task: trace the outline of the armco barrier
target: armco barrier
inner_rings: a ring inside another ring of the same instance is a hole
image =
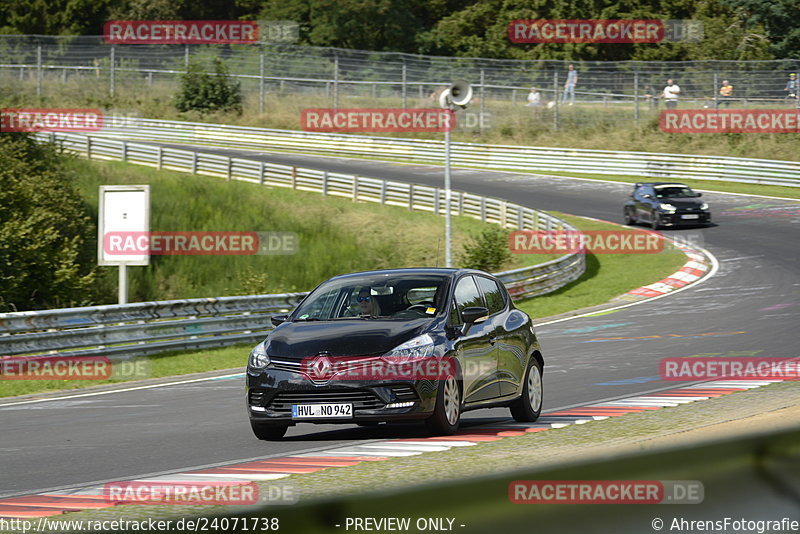
[[[800,187],[800,162],[675,154],[493,145],[455,142],[451,146],[452,165],[520,171],[564,171],[597,175],[628,175],[667,180],[692,179]],[[431,140],[303,132],[148,119],[134,119],[126,126],[104,128],[97,136],[136,141],[153,141],[190,144],[349,157],[356,157],[440,165],[443,160],[443,141]],[[125,124],[124,119],[118,119],[117,124]]]
[[[100,354],[122,358],[132,355],[252,342],[262,339],[272,327],[269,319],[272,314],[290,311],[307,293],[179,300],[0,314],[0,356],[25,356],[56,353],[68,356]],[[41,140],[57,140],[67,150],[95,159],[121,160],[155,167],[321,193],[442,214],[445,208],[444,190],[438,188],[273,164],[258,161],[92,137],[79,134],[37,134]],[[545,213],[502,200],[454,191],[451,214],[468,216],[514,229],[551,230],[576,230],[570,224]],[[585,270],[585,255],[576,252],[545,263],[497,273],[514,298],[524,298],[549,293],[579,278]]]

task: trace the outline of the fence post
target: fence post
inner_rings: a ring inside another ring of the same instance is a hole
[[[359,183],[358,176],[354,174],[353,179],[352,196],[352,200],[353,202],[357,202],[358,198],[358,189]]]
[[[293,190],[296,189],[297,183],[296,185],[297,179],[297,168],[298,167],[292,166],[291,175],[291,187]]]
[[[409,186],[408,207],[409,211],[413,211],[414,197],[414,184],[409,184]]]
[[[192,162],[192,171],[191,171],[193,175],[196,175],[198,170],[198,161],[199,157],[197,151],[193,151]]]
[[[91,152],[91,145],[92,139],[89,135],[86,138],[86,144],[87,160],[91,160],[92,157]]]
[[[115,93],[115,55],[116,46],[112,45],[110,49],[110,94],[112,97]]]
[[[402,95],[402,108],[405,109],[407,108],[407,67],[405,58],[404,56],[402,66],[402,89],[401,87]]]
[[[161,171],[163,164],[163,147],[158,147],[157,152],[157,169]]]
[[[381,180],[380,201],[380,205],[385,205],[386,199],[386,194],[387,184],[385,180]]]
[[[264,161],[260,161],[259,166],[259,184],[262,185],[264,184],[265,176],[265,163]]]
[[[227,172],[226,181],[230,181],[232,178],[233,158],[229,156],[227,159],[228,159],[227,164]]]
[[[482,222],[486,222],[486,198],[482,196],[481,195],[480,202],[480,219]]]
[[[259,47],[260,51],[260,61],[259,68],[260,66],[259,87],[259,111],[262,115],[265,110],[265,78],[264,80],[265,72],[265,59],[264,46],[262,43]]]
[[[188,73],[189,66],[190,60],[190,55],[189,44],[185,44],[184,47],[184,62],[185,72]]]
[[[323,197],[327,196],[328,180],[328,171],[323,171],[322,176],[322,195]]]
[[[334,109],[339,109],[339,64],[338,51],[334,50],[334,72],[333,95]]]
[[[713,86],[712,90],[714,97],[714,108],[717,109],[719,108],[719,94],[717,90],[718,84],[718,74],[716,70],[713,73]]]
[[[483,128],[483,119],[485,115],[485,73],[484,69],[480,69],[480,106],[479,129],[482,130]]]
[[[40,97],[42,90],[42,46],[40,41],[37,45],[37,84],[36,95]]]
[[[125,162],[127,161],[128,147],[128,145],[126,141],[122,141],[122,161]]]
[[[638,125],[639,119],[639,112],[640,114],[639,105],[639,77],[638,70],[634,70],[634,101],[635,105],[634,116],[635,121]]]
[[[553,76],[554,101],[553,114],[553,126],[554,130],[558,130],[559,122],[558,112],[559,108],[559,99],[558,76],[557,71],[554,71]]]

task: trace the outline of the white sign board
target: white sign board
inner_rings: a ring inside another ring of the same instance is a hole
[[[149,254],[114,254],[109,241],[110,236],[120,239],[124,236],[147,236],[149,232],[149,220],[150,206],[148,185],[128,185],[124,186],[100,186],[99,195],[98,238],[98,265],[149,265]]]

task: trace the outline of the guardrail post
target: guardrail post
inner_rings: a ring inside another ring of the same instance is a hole
[[[126,141],[122,141],[122,161],[125,162],[127,161],[128,146]]]
[[[157,150],[157,169],[161,171],[163,164],[163,147],[158,147]]]
[[[198,165],[199,155],[197,151],[193,152],[192,162],[192,166],[191,171],[193,175],[196,175],[198,170]]]
[[[523,230],[524,228],[524,211],[523,207],[517,206],[517,229],[519,230]]]
[[[37,72],[36,70],[37,84],[36,95],[40,97],[42,90],[42,74],[43,76],[42,67],[42,46],[40,41],[37,45]]]
[[[259,168],[259,184],[262,185],[264,184],[265,176],[265,163],[264,161],[260,161]]]
[[[501,227],[505,229],[505,228],[507,224],[507,209],[508,203],[505,201],[501,201],[500,206],[500,223]]]
[[[434,197],[433,201],[434,207],[434,213],[438,215],[440,212],[440,189],[435,187],[434,192]]]
[[[227,161],[227,166],[226,181],[231,181],[232,177],[233,163],[233,158],[228,156]]]
[[[353,202],[357,202],[358,198],[358,191],[359,183],[358,176],[354,174],[353,179],[352,198]]]
[[[91,147],[92,138],[90,136],[86,136],[86,147],[87,159],[92,160]]]
[[[296,189],[297,173],[297,167],[292,166],[291,171],[291,187],[293,190]]]
[[[480,219],[482,222],[486,222],[486,198],[482,196],[481,195],[480,204]]]
[[[323,197],[327,196],[328,180],[328,171],[323,171],[322,176],[322,195]]]
[[[457,212],[459,216],[463,215],[464,207],[465,194],[463,191],[459,193],[458,198],[458,210]]]
[[[408,203],[408,207],[409,211],[413,211],[414,199],[414,184],[409,184]]]

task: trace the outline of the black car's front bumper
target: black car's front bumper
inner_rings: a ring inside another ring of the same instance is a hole
[[[247,370],[247,406],[251,422],[295,424],[299,422],[320,423],[353,423],[357,422],[426,419],[434,411],[438,382],[430,380],[388,380],[379,382],[363,380],[332,380],[324,384],[314,383],[304,375],[293,372],[267,368],[261,371]],[[353,405],[353,418],[292,418],[292,406],[298,404],[325,404],[344,403]]]
[[[659,217],[659,224],[663,226],[679,226],[706,225],[711,222],[711,213],[707,210],[682,210],[674,212],[660,212],[656,215]]]

